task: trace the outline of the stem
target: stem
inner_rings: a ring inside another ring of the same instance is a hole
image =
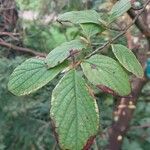
[[[140,10],[139,11],[136,15],[134,19],[132,21],[123,31],[124,32],[122,32],[109,41],[105,43],[101,46],[99,47],[91,53],[85,57],[86,59],[92,56],[93,55],[94,55],[98,52],[111,44],[118,39],[127,32],[128,29],[136,23],[139,17],[144,11],[146,7],[150,2],[150,0],[149,0],[142,6],[144,7]]]
[[[118,103],[116,108],[114,111],[116,115],[115,118],[117,118],[112,124],[111,128],[109,130],[109,142],[108,149],[111,150],[120,150],[122,144],[123,138],[127,132],[128,131],[130,122],[133,116],[133,113],[136,107],[137,100],[141,91],[147,80],[146,78],[141,79],[137,78],[133,77],[135,78],[132,78],[132,92],[133,98],[124,98],[118,99]],[[150,48],[150,31],[148,27],[148,25],[145,25],[142,19],[136,16],[140,16],[140,13],[144,12],[144,11],[146,7],[150,2],[150,0],[149,0],[144,4],[143,9],[141,9],[137,15],[132,9],[131,8],[128,12],[131,18],[134,18],[132,22],[134,22],[137,27],[146,38],[147,40],[147,50],[149,50]],[[146,55],[146,51],[142,53],[142,54],[137,52],[137,56],[139,57],[140,63],[141,61],[144,67],[147,58]],[[125,106],[126,107],[121,107],[121,106]]]
[[[4,40],[0,39],[0,46],[6,47],[12,49],[10,50],[14,50],[20,52],[29,54],[35,56],[45,57],[47,55],[44,53],[38,52],[34,50],[27,48],[20,47],[12,44],[10,43],[5,42]]]

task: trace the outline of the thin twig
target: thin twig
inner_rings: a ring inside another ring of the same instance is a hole
[[[0,46],[3,46],[14,50],[20,52],[28,53],[29,54],[35,56],[45,57],[47,54],[45,53],[38,52],[34,50],[27,48],[25,48],[13,45],[13,44],[5,42],[4,40],[0,39]]]
[[[140,10],[139,11],[135,17],[132,21],[123,31],[124,32],[122,32],[116,36],[112,39],[105,43],[101,46],[99,47],[91,53],[85,57],[86,59],[97,53],[99,51],[103,49],[111,44],[118,39],[127,32],[127,31],[130,27],[134,25],[139,16],[143,13],[146,7],[150,2],[150,0],[149,0],[142,6],[144,7]]]
[[[111,27],[107,27],[108,30],[120,31],[118,32],[123,31],[125,30],[120,28],[109,26]]]
[[[109,130],[109,142],[108,149],[111,150],[120,150],[122,145],[123,139],[127,131],[128,131],[130,122],[133,116],[133,113],[136,107],[137,100],[141,91],[143,87],[147,82],[147,80],[145,77],[143,78],[142,79],[133,77],[132,80],[132,92],[133,98],[124,98],[118,99],[118,103],[114,111],[115,117],[113,118],[115,118]],[[141,16],[138,14],[141,13],[142,13],[148,4],[149,4],[150,0],[148,0],[144,5],[142,10],[137,14],[131,9],[128,12],[129,16],[132,18],[135,23],[135,24],[139,30],[145,37],[147,41],[147,48],[145,49],[149,50],[150,46],[149,37],[150,39],[150,34],[146,34],[150,32],[149,31],[148,24],[145,24],[140,16],[139,19],[136,15]],[[146,54],[145,56],[146,51],[142,51],[142,53],[136,53],[138,57],[140,62],[142,63],[144,69],[145,63],[147,59]],[[132,12],[134,13],[129,13]]]
[[[21,34],[19,33],[7,32],[0,32],[0,35],[9,35],[7,36],[11,35],[16,36]]]
[[[18,38],[14,37],[20,35],[19,33],[15,33],[7,32],[0,32],[0,35],[4,36],[8,36],[12,38],[13,39],[18,41]]]

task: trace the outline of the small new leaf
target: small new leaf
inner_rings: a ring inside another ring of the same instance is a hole
[[[144,76],[144,72],[142,67],[140,63],[139,62],[136,57],[131,50],[124,46],[120,44],[112,44],[111,47],[112,45],[112,50],[115,56],[123,67],[125,68],[130,72],[134,74],[138,77],[142,78]]]
[[[98,108],[96,102],[96,101],[89,93],[86,84],[84,80],[76,71],[77,70],[71,70],[63,77],[55,88],[52,94],[51,108],[50,113],[51,117],[55,124],[56,130],[57,135],[58,133],[58,138],[60,145],[62,149],[75,150],[81,150],[87,143],[88,139],[96,135],[99,125],[99,119]]]
[[[63,23],[64,22],[70,22],[74,24],[89,23],[91,23],[100,24],[99,20],[101,20],[100,15],[94,10],[86,10],[82,11],[75,11],[67,12],[58,16],[58,20],[57,18],[58,21]]]
[[[10,91],[14,94],[19,96],[22,95],[26,95],[35,91],[47,84],[50,81],[63,70],[67,67],[67,64],[65,63],[58,66],[49,70],[47,68],[46,64],[45,64],[43,59],[41,58],[33,58],[26,60],[26,61],[17,67],[11,75],[9,80],[8,87],[9,91]]]
[[[118,63],[113,59],[109,57],[102,55],[95,55],[86,60],[81,64],[81,66],[86,77],[87,77],[90,82],[99,87],[100,86],[105,86],[109,88],[107,89],[112,89],[113,93],[115,93],[118,95],[123,96],[128,95],[131,91],[131,87],[129,81],[128,75],[126,73]]]
[[[73,40],[69,42],[66,42],[57,47],[50,52],[47,56],[45,61],[48,66],[48,68],[52,68],[56,66],[61,63],[66,59],[73,53],[74,53],[74,54],[78,52],[84,48],[86,48],[86,44],[82,41],[77,39],[75,40]]]

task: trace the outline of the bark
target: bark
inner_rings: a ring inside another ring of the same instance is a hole
[[[118,99],[118,103],[115,109],[114,114],[114,122],[113,122],[111,127],[109,130],[109,144],[108,149],[111,150],[121,150],[121,149],[123,138],[127,132],[129,128],[131,119],[132,119],[134,110],[135,110],[137,101],[141,91],[147,80],[146,78],[141,79],[133,77],[132,80],[132,98],[124,98]],[[140,16],[135,22],[135,24],[140,31],[145,37],[147,41],[147,51],[145,51],[141,54],[142,53],[137,52],[137,56],[139,57],[139,60],[142,64],[144,68],[147,57],[146,59],[146,53],[149,49],[150,51],[150,29],[148,28],[148,24],[145,24],[145,23]],[[130,9],[128,12],[129,15],[133,20],[136,16],[136,14],[134,10]],[[147,1],[148,4],[150,1]],[[148,16],[148,14],[145,15]]]

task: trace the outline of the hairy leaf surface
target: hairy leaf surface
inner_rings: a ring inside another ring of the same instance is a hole
[[[109,22],[112,22],[122,15],[131,8],[131,4],[130,0],[121,0],[117,2],[116,3],[112,8],[109,14],[110,14],[109,18]]]
[[[11,92],[16,95],[25,95],[35,91],[43,86],[53,79],[59,73],[66,67],[66,63],[60,65],[56,67],[49,70],[47,68],[46,64],[45,64],[43,59],[36,58],[32,58],[27,60],[26,61],[17,67],[11,75],[9,80],[8,87]]]
[[[63,77],[55,88],[52,94],[51,109],[50,113],[51,117],[55,124],[57,135],[58,133],[58,138],[60,145],[62,149],[75,150],[81,150],[86,143],[89,138],[97,134],[99,123],[99,118],[96,101],[89,93],[87,87],[87,86],[84,80],[76,71],[77,70],[71,70]]]
[[[90,82],[99,87],[101,86],[105,86],[112,90],[119,95],[124,96],[124,95],[128,95],[131,91],[131,89],[128,76],[126,73],[118,63],[113,59],[109,57],[102,55],[95,55],[90,58],[84,61],[81,65],[84,73]]]
[[[84,34],[88,37],[90,37],[98,33],[100,33],[104,31],[104,28],[102,26],[92,23],[85,23],[81,24],[82,29]]]
[[[114,54],[119,61],[122,65],[124,67],[130,72],[134,74],[138,77],[141,77],[142,78],[144,74],[141,64],[139,62],[136,57],[131,50],[124,46],[120,44],[113,44],[112,46],[112,50]]]
[[[46,58],[46,62],[48,66],[48,68],[51,68],[61,63],[70,56],[76,54],[74,53],[78,53],[81,50],[86,47],[86,44],[84,43],[80,40],[73,40],[69,42],[66,42],[62,44],[54,49],[48,54]]]
[[[73,11],[67,12],[63,14],[59,15],[57,20],[60,22],[70,22],[74,24],[88,23],[92,23],[99,24],[100,22],[99,23],[100,15],[94,10],[86,10],[82,11]]]

